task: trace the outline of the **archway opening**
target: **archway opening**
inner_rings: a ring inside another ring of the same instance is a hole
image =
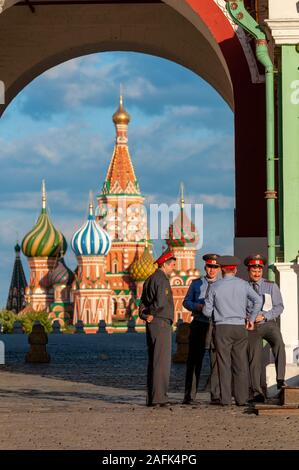
[[[199,252],[199,257],[206,251],[232,252],[234,199],[233,115],[229,107],[214,89],[195,74],[185,68],[167,60],[145,54],[118,52],[91,55],[74,59],[49,70],[29,84],[8,107],[2,118],[3,153],[9,163],[2,173],[3,208],[2,217],[6,216],[8,206],[15,210],[7,225],[3,248],[6,253],[7,267],[3,291],[3,303],[7,292],[12,249],[9,245],[16,235],[16,226],[19,239],[32,227],[40,205],[40,182],[43,177],[47,179],[48,204],[50,215],[54,223],[70,241],[71,236],[85,219],[89,189],[100,192],[111,159],[115,137],[115,131],[111,118],[118,105],[120,82],[124,87],[124,104],[132,118],[129,128],[129,149],[137,178],[147,203],[178,203],[180,195],[180,183],[184,181],[186,202],[204,204],[204,231],[200,235],[203,245]],[[76,263],[70,247],[65,260],[73,270]],[[4,191],[5,183],[13,176],[15,185]],[[156,253],[160,251],[164,243],[162,239],[155,244]],[[19,130],[17,139],[14,132],[17,123]],[[115,270],[115,262],[112,266],[113,275]]]

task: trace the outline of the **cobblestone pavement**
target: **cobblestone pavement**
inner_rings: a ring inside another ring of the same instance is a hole
[[[181,405],[185,369],[185,365],[173,365],[171,374],[170,399],[173,404],[169,409],[154,409],[145,407],[145,382],[146,360],[145,335],[140,334],[97,335],[50,335],[48,348],[52,363],[45,365],[24,364],[24,357],[28,348],[26,335],[1,335],[0,339],[6,343],[6,366],[0,366],[0,448],[7,449],[183,449],[298,449],[299,417],[293,416],[258,417],[244,409],[233,406],[227,409],[209,405],[209,393],[200,391],[197,405],[189,407]],[[202,387],[206,381],[208,369],[206,360]]]

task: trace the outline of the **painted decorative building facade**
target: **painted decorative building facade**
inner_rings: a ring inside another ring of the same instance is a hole
[[[85,324],[96,324],[101,320],[105,320],[107,324],[112,324],[111,300],[112,294],[106,274],[107,266],[106,264],[107,256],[111,248],[111,240],[109,235],[96,221],[93,211],[93,201],[90,197],[88,221],[73,235],[72,242],[72,248],[77,258],[78,266],[73,288],[74,315],[73,320],[75,324],[80,319]]]
[[[97,197],[98,208],[97,217],[102,223],[112,239],[112,247],[107,256],[107,278],[113,291],[112,302],[112,313],[117,319],[122,319],[131,315],[135,307],[133,300],[136,287],[128,269],[133,262],[140,258],[145,248],[148,236],[147,231],[147,217],[144,205],[144,198],[141,193],[128,148],[128,125],[130,121],[130,117],[123,106],[122,96],[120,98],[119,109],[112,115],[116,130],[116,141],[112,157],[101,193]],[[149,244],[149,251],[152,252],[152,248]]]
[[[30,277],[29,284],[26,289],[26,302],[30,304],[33,310],[38,311],[48,311],[50,306],[54,300],[54,290],[49,275],[57,265],[57,261],[61,254],[65,253],[67,246],[66,240],[60,231],[55,228],[47,212],[46,205],[46,194],[45,183],[43,180],[42,185],[42,208],[41,213],[35,225],[31,231],[26,234],[22,242],[22,251],[27,258],[30,270]]]
[[[27,312],[29,307],[37,311],[47,310],[52,321],[58,319],[63,327],[65,322],[82,320],[85,325],[97,325],[100,320],[104,320],[108,325],[134,317],[142,323],[138,318],[138,307],[143,284],[146,278],[155,271],[152,243],[148,232],[147,215],[144,203],[145,198],[141,193],[128,148],[128,125],[131,118],[124,108],[121,96],[119,106],[113,116],[116,132],[116,141],[112,157],[101,192],[97,196],[97,204],[94,210],[93,197],[90,197],[88,220],[72,236],[71,247],[77,259],[77,267],[74,273],[66,266],[63,258],[67,247],[65,239],[61,232],[55,228],[47,213],[45,183],[42,186],[42,211],[34,227],[23,239],[22,248],[30,266],[30,281],[26,291]],[[184,310],[182,303],[190,283],[199,273],[195,267],[196,245],[198,241],[198,235],[184,208],[184,196],[182,190],[179,215],[169,226],[166,241],[168,248],[174,252],[177,259],[177,268],[171,279],[175,305],[175,322],[179,317],[188,322],[190,317],[188,312]]]

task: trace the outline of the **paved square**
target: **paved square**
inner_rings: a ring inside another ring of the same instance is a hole
[[[205,392],[198,393],[200,404],[190,407],[182,405],[185,365],[172,365],[170,399],[174,404],[170,409],[154,409],[145,407],[145,383],[146,361],[145,334],[115,334],[111,335],[50,335],[48,349],[52,359],[50,364],[43,365],[25,364],[23,359],[28,348],[26,335],[0,335],[6,346],[6,366],[0,366],[0,412],[1,416],[0,439],[0,449],[163,449],[185,450],[198,449],[298,449],[299,418],[294,416],[258,417],[234,406],[228,409],[209,406],[209,394]]]

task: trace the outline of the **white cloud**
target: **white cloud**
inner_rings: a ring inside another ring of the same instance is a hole
[[[200,203],[219,209],[233,209],[235,201],[234,197],[228,196],[226,196],[222,194],[199,194],[197,198]]]
[[[78,59],[73,59],[52,68],[46,71],[43,75],[45,79],[50,80],[56,80],[61,78],[66,79],[72,76],[78,72],[78,71],[82,66],[82,58],[76,58]]]
[[[34,191],[26,191],[22,192],[18,192],[2,193],[0,203],[0,209],[28,210],[34,210],[38,211],[41,207],[41,191],[32,192]],[[67,191],[63,190],[51,190],[47,192],[47,196],[48,206],[53,207],[59,204],[59,208],[69,208],[72,203],[72,199],[70,195]]]
[[[50,163],[56,165],[60,163],[62,158],[61,157],[52,147],[52,149],[48,146],[42,143],[36,144],[38,145],[33,146],[33,150],[35,150],[37,154],[46,159]]]
[[[140,98],[146,96],[144,95],[150,96],[158,93],[158,91],[157,87],[153,85],[153,83],[149,80],[143,77],[137,77],[133,79],[135,80],[129,80],[126,84],[126,88],[125,86],[124,93],[125,97],[134,98]]]
[[[233,209],[235,202],[235,198],[231,196],[227,196],[222,194],[211,194],[191,193],[193,194],[187,193],[187,196],[185,198],[185,203],[193,205],[196,204],[201,204],[205,205],[221,210]],[[179,201],[179,193],[177,197],[159,193],[153,194],[146,194],[146,205],[153,204],[164,204],[171,205]]]

